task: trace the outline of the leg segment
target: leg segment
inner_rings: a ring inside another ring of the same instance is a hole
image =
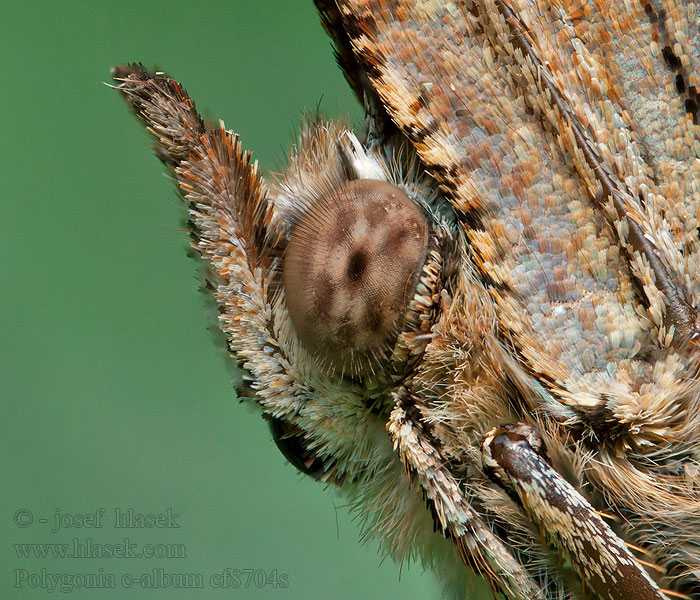
[[[464,559],[468,560],[510,600],[540,600],[543,594],[524,569],[500,539],[491,531],[470,506],[459,484],[447,468],[439,449],[425,429],[424,414],[421,400],[403,387],[395,396],[396,405],[390,416],[388,428],[395,446],[403,460],[408,476],[415,475],[428,500],[432,504],[440,526],[445,534],[454,539]]]
[[[642,567],[634,559],[625,545],[579,493],[547,463],[542,441],[532,427],[521,423],[514,425],[507,425],[493,429],[485,437],[482,444],[482,460],[486,471],[496,483],[502,487],[521,504],[533,522],[537,524],[551,542],[566,554],[585,585],[590,586],[599,597],[612,600],[660,600],[666,597]]]

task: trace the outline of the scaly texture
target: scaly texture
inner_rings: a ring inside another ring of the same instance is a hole
[[[115,71],[119,90],[156,140],[156,152],[172,172],[188,206],[191,243],[206,264],[209,286],[220,308],[220,325],[282,452],[301,470],[344,491],[367,536],[375,536],[395,561],[418,559],[436,570],[451,597],[466,595],[469,565],[506,597],[555,599],[700,597],[700,380],[698,372],[700,277],[699,5],[675,0],[578,1],[560,0],[316,0],[323,24],[334,41],[339,64],[367,113],[364,135],[355,135],[345,123],[307,119],[284,172],[265,182],[234,134],[221,126],[208,132],[181,84],[133,65]],[[376,186],[402,199],[409,222],[420,230],[420,247],[403,267],[390,248],[391,225],[365,238],[365,216],[330,228],[327,215],[383,211]],[[346,344],[330,359],[312,319],[327,313],[346,334]],[[342,271],[365,300],[362,311],[323,269],[345,251],[350,258]],[[367,350],[368,368],[346,368],[374,332],[378,341]],[[526,446],[492,434],[499,432],[530,431]],[[391,314],[394,325],[385,331],[372,324],[369,314]],[[352,257],[369,248],[376,260],[361,267]],[[319,259],[313,285],[307,285],[305,263]],[[295,301],[314,310],[295,312]]]
[[[700,567],[698,540],[687,533],[698,530],[700,498],[692,478],[698,459],[697,297],[698,235],[695,222],[699,196],[700,148],[695,93],[698,58],[688,40],[697,40],[698,8],[692,4],[635,2],[604,3],[474,2],[392,2],[362,0],[337,3],[357,57],[394,122],[412,142],[426,167],[440,183],[467,235],[465,253],[489,294],[497,322],[492,334],[507,355],[478,357],[498,363],[490,368],[516,384],[521,400],[538,418],[540,427],[551,428],[551,444],[568,446],[575,453],[561,464],[576,461],[576,480],[594,482],[629,522],[632,540],[642,543],[679,578]],[[464,425],[447,439],[462,464],[476,438]],[[442,423],[471,422],[453,405],[435,404],[433,419]],[[477,406],[463,387],[455,390],[455,397],[466,396],[464,412]],[[549,415],[568,426],[563,430],[540,415]],[[464,343],[474,343],[474,332],[466,331]],[[572,435],[591,442],[570,445]]]

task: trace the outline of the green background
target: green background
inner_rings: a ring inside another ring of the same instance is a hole
[[[34,573],[90,573],[139,574],[159,566],[167,571],[209,574],[228,568],[257,569],[288,575],[288,586],[224,590],[79,590],[59,595],[71,598],[438,598],[440,586],[418,565],[400,567],[382,558],[373,542],[360,546],[358,525],[351,521],[340,497],[300,475],[283,460],[258,413],[235,400],[230,363],[210,329],[214,322],[198,289],[198,266],[187,257],[182,206],[148,146],[149,141],[116,92],[103,85],[115,63],[140,60],[181,80],[205,115],[226,120],[265,169],[278,169],[303,109],[319,105],[325,115],[349,116],[358,125],[362,116],[338,68],[310,1],[278,2],[38,2],[5,4],[0,31],[3,78],[1,125],[2,204],[1,375],[3,464],[0,598],[45,598],[46,589],[14,588],[15,568]],[[186,559],[31,559],[17,557],[14,543],[70,543],[74,537],[103,544],[120,542],[126,535],[132,543],[184,543]],[[113,529],[113,509],[157,513],[169,508],[179,515],[177,529]],[[91,513],[101,506],[107,510],[102,529],[64,529],[52,534],[54,513]],[[13,519],[18,509],[30,510],[35,520],[30,527],[17,527]]]

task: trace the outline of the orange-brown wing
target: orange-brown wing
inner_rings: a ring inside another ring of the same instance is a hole
[[[694,83],[697,73],[697,8],[680,5],[664,13],[648,3],[556,3],[458,2],[358,0],[338,3],[356,55],[395,124],[412,140],[427,169],[437,178],[468,234],[467,252],[496,305],[501,334],[533,377],[547,389],[541,400],[557,417],[581,422],[602,437],[636,436],[643,441],[657,439],[680,415],[690,398],[670,388],[668,379],[686,378],[693,367],[685,349],[697,336],[697,206],[700,149]]]

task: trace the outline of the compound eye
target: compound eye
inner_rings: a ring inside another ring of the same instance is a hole
[[[387,356],[402,325],[407,306],[412,297],[426,257],[430,229],[423,211],[400,189],[386,182],[373,180],[351,180],[325,195],[310,207],[293,230],[284,261],[283,281],[289,314],[300,340],[324,368],[343,375],[360,376],[371,373]]]

